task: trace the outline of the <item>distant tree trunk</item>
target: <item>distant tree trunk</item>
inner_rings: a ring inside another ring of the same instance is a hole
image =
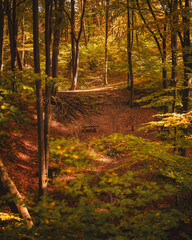
[[[22,51],[22,55],[21,62],[22,60],[22,65],[25,66],[25,19],[23,14],[22,23],[22,49],[23,47]]]
[[[176,12],[178,9],[178,0],[173,0],[172,12],[171,19],[171,42],[172,60],[172,65],[171,84],[174,89],[173,90],[173,97],[172,112],[175,112],[176,110],[176,104],[177,92],[176,88],[177,84],[177,69],[176,71],[177,63],[177,28],[176,23],[177,25],[178,17],[176,16]]]
[[[85,46],[87,46],[87,40],[86,31],[86,27],[85,20],[83,20],[83,30],[84,34]]]
[[[77,87],[78,74],[79,66],[79,47],[80,39],[83,28],[83,21],[84,17],[86,0],[83,0],[83,4],[80,21],[80,30],[79,30],[77,38],[76,39],[75,28],[75,1],[73,0],[71,0],[71,19],[70,17],[71,25],[71,57],[72,75],[72,81],[71,90],[75,90]]]
[[[182,46],[183,52],[184,72],[184,79],[183,86],[184,88],[182,92],[182,96],[183,112],[185,112],[189,111],[189,107],[190,89],[190,75],[192,72],[192,54],[190,38],[190,25],[189,4],[189,0],[185,0],[185,6],[183,14],[183,24],[184,28],[183,33],[183,42]]]
[[[77,85],[77,79],[75,79],[75,1],[73,0],[71,0],[71,68],[72,84],[71,88],[72,90],[76,89]]]
[[[51,80],[49,78],[51,75],[51,59],[50,55],[51,37],[51,25],[52,5],[52,0],[45,0],[45,42],[46,62],[46,73],[48,77],[46,78],[45,83],[45,112],[44,127],[44,131],[45,151],[45,165],[46,177],[48,177],[49,156],[49,144],[50,126],[51,116],[50,112],[51,104],[51,88],[49,80]]]
[[[16,41],[17,35],[17,27],[16,12],[16,0],[13,0],[13,8],[12,12],[13,10],[12,17],[12,45],[13,43],[12,49],[13,51],[11,57],[11,66],[13,72],[15,70],[15,66],[17,53],[17,41],[16,43],[17,39]]]
[[[58,64],[59,48],[61,33],[62,15],[62,13],[64,5],[64,0],[59,0],[59,7],[57,7],[58,3],[57,4],[57,0],[55,0],[55,6],[56,14],[55,18],[54,33],[53,45],[52,56],[52,77],[54,78],[58,78]]]
[[[38,144],[39,164],[39,197],[45,197],[46,192],[47,188],[47,178],[45,165],[45,161],[44,132],[43,112],[43,108],[42,87],[42,82],[40,77],[39,75],[36,80],[36,86],[37,106],[37,112],[38,132]],[[39,74],[40,75],[40,70],[39,41],[39,36],[38,9],[38,0],[33,0],[33,36],[34,56],[34,63],[35,73]]]
[[[86,26],[84,18],[83,21],[83,30],[84,36],[85,46],[87,46],[87,41],[86,30]],[[83,0],[81,0],[81,12],[83,9]]]
[[[131,31],[131,25],[130,8],[130,0],[127,0],[127,46],[128,62],[129,75],[130,83],[130,107],[133,107],[134,101],[134,91],[133,76],[132,59],[132,48]]]
[[[0,30],[0,70],[2,70],[3,60],[3,44],[4,28],[4,11],[3,4],[2,0],[0,0],[0,27],[1,25]]]
[[[33,225],[30,214],[29,214],[28,210],[25,206],[22,198],[14,183],[9,176],[7,172],[1,159],[0,160],[0,184],[3,188],[4,195],[8,193],[14,196],[14,202],[10,203],[14,205],[14,207],[16,210],[24,220],[29,228],[31,228]]]
[[[163,35],[163,50],[162,55],[163,71],[162,69],[163,73],[163,89],[166,90],[167,88],[167,70],[166,66],[167,60],[167,38],[166,33],[167,27],[165,22],[164,26]],[[166,105],[164,105],[164,113],[167,113],[168,111],[168,106]],[[167,95],[167,93],[164,94]],[[166,18],[165,19],[166,21]]]
[[[45,45],[46,61],[46,69],[45,71],[48,76],[51,76],[51,59],[50,54],[51,38],[51,17],[52,5],[52,1],[50,0],[45,0]]]
[[[109,19],[109,0],[106,0],[106,10],[105,15],[106,13],[105,18],[105,67],[104,80],[104,84],[107,85],[108,83],[108,35]]]
[[[10,4],[9,0],[7,0],[3,3],[5,4],[6,12],[8,18],[8,22],[9,38],[10,42],[11,60],[11,69],[14,73],[15,69],[16,63],[17,50],[16,39],[17,32],[16,27],[17,27],[16,20],[16,0],[13,0],[13,4],[12,11],[11,10]],[[13,92],[16,92],[16,84],[15,77],[13,77],[12,82],[12,88]],[[11,17],[11,12],[12,12],[12,16]]]

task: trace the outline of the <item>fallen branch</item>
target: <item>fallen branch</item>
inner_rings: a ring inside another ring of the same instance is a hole
[[[29,213],[27,208],[24,205],[23,199],[22,199],[21,195],[17,189],[14,183],[9,176],[7,172],[1,159],[0,160],[0,184],[2,185],[4,194],[5,193],[8,193],[14,196],[14,200],[15,199],[13,203],[16,206],[14,206],[20,215],[24,220],[25,221],[27,226],[30,228],[33,226],[33,221],[32,223],[31,217]]]

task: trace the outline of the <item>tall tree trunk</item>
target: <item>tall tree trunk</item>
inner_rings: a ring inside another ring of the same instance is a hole
[[[12,37],[13,41],[12,39],[13,49],[12,47],[13,52],[11,56],[12,57],[11,62],[11,67],[13,72],[15,70],[15,66],[17,53],[17,44],[16,40],[17,36],[17,27],[16,12],[16,0],[13,0],[13,8],[12,12],[13,10],[12,17]]]
[[[105,23],[105,67],[104,80],[104,84],[107,85],[108,83],[108,35],[109,19],[109,0],[106,0],[106,8]]]
[[[71,89],[73,90],[76,89],[75,78],[74,80],[75,76],[75,1],[73,0],[71,0],[71,73],[72,81],[72,85]]]
[[[75,50],[76,48],[75,57],[75,65],[73,75],[73,81],[72,85],[71,90],[75,90],[77,86],[78,76],[79,60],[79,41],[76,40],[76,46]]]
[[[83,20],[83,30],[84,34],[85,46],[87,46],[87,42],[88,42],[86,34],[86,27],[85,20]]]
[[[36,80],[36,86],[37,106],[37,110],[38,140],[38,145],[39,165],[39,197],[43,196],[44,198],[46,193],[47,187],[47,178],[45,165],[45,161],[44,132],[43,112],[43,108],[42,87],[42,82],[40,76],[38,76]],[[34,63],[35,73],[36,73],[40,75],[40,66],[39,37],[38,9],[38,0],[33,0],[33,37],[34,57]]]
[[[63,0],[59,0],[59,7],[57,7],[57,0],[55,0],[55,6],[56,14],[55,18],[54,33],[53,45],[52,56],[52,77],[54,78],[58,78],[58,64],[59,48],[61,33],[62,14],[62,13],[64,5],[64,1]]]
[[[51,60],[50,53],[51,37],[51,17],[52,5],[51,0],[45,0],[45,45],[46,61],[46,69],[45,71],[48,76],[51,76]]]
[[[8,18],[8,22],[9,38],[10,42],[11,60],[11,69],[14,73],[15,69],[16,63],[17,50],[16,39],[17,32],[16,27],[17,27],[16,20],[16,0],[13,0],[13,4],[12,11],[11,10],[10,4],[9,0],[7,0],[3,3],[5,4],[6,12]],[[12,89],[14,93],[16,90],[16,85],[15,76],[13,76],[12,83]],[[11,12],[12,12],[12,16],[11,17]]]
[[[45,0],[45,42],[46,62],[46,73],[48,77],[46,78],[45,85],[45,112],[44,127],[44,131],[45,151],[45,165],[46,177],[48,177],[49,156],[49,142],[50,126],[51,116],[50,112],[51,102],[51,87],[49,81],[50,80],[49,78],[51,75],[51,59],[50,55],[51,37],[51,25],[52,5],[52,0]]]
[[[162,71],[163,79],[163,89],[166,91],[167,87],[167,70],[166,66],[167,60],[167,48],[166,44],[167,46],[166,41],[167,43],[166,31],[167,27],[166,26],[166,22],[164,25],[163,43],[163,50],[162,54],[163,54],[162,58],[163,70],[162,68],[163,73]],[[167,113],[168,111],[168,106],[166,105],[164,105],[164,113]],[[167,95],[167,94],[165,91],[165,95]]]
[[[77,38],[76,39],[75,30],[75,1],[72,0],[71,3],[71,20],[70,18],[71,24],[71,44],[72,48],[71,49],[72,69],[72,81],[71,90],[75,90],[77,86],[78,75],[79,65],[79,48],[80,38],[82,33],[83,27],[83,21],[84,17],[86,0],[83,0],[83,4],[80,21],[80,30],[79,30]]]
[[[185,112],[189,111],[189,106],[190,88],[190,75],[192,72],[192,54],[190,38],[190,21],[189,8],[190,8],[189,4],[189,0],[185,0],[185,8],[183,14],[183,24],[184,28],[183,35],[183,53],[184,71],[184,79],[183,86],[184,88],[182,92],[182,96],[183,112]]]
[[[131,25],[130,8],[130,0],[127,0],[127,46],[128,62],[129,75],[130,83],[130,107],[133,107],[134,101],[134,91],[133,76],[132,59],[132,48],[131,31]]]
[[[172,84],[171,84],[173,88],[173,97],[172,112],[175,112],[176,110],[176,104],[177,92],[176,88],[177,84],[177,69],[176,71],[177,63],[177,28],[176,23],[177,25],[178,18],[176,14],[176,13],[178,9],[178,0],[173,0],[172,12],[171,19],[171,42],[172,60],[172,69],[171,78]]]
[[[86,26],[84,18],[83,21],[83,30],[84,36],[85,46],[87,46],[87,41],[86,30]],[[83,11],[83,0],[81,0],[81,11]]]
[[[4,11],[3,4],[2,0],[0,0],[0,27],[1,25],[0,30],[0,70],[2,70],[3,62],[3,44],[4,28]]]
[[[22,54],[21,61],[23,66],[25,66],[25,19],[23,14],[22,21],[22,46],[23,50],[22,48]]]
[[[12,203],[14,206],[14,207],[16,210],[24,220],[29,228],[31,228],[33,225],[30,214],[29,214],[28,210],[25,206],[22,198],[14,183],[9,176],[7,172],[1,159],[0,160],[0,184],[3,188],[3,192],[6,194],[8,193],[14,196],[14,202]]]

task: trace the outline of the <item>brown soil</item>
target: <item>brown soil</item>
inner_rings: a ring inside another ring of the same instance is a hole
[[[77,137],[84,141],[94,138],[98,138],[104,135],[109,135],[113,133],[129,134],[154,139],[150,135],[138,130],[142,125],[142,124],[150,121],[154,118],[152,116],[156,113],[154,110],[141,108],[138,106],[131,108],[128,106],[129,97],[127,89],[110,88],[105,90],[106,89],[88,92],[100,102],[99,107],[99,113],[82,116],[78,119],[67,125],[54,119],[52,120],[51,127],[51,136],[55,138],[68,137]],[[1,153],[2,159],[10,175],[24,198],[30,194],[35,194],[37,197],[38,189],[38,173],[37,150],[37,139],[36,116],[29,113],[32,122],[28,125],[17,125],[17,131],[12,131],[12,141],[15,146],[18,158],[16,159],[13,154],[12,156],[5,151]],[[63,92],[62,95],[71,94],[85,95],[89,93],[87,92],[80,91],[67,93]],[[53,186],[50,185],[48,190],[53,191]]]

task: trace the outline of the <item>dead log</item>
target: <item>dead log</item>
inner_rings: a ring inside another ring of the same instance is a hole
[[[15,200],[14,200],[13,204],[15,205],[14,207],[26,223],[26,224],[30,229],[33,225],[33,221],[32,223],[31,217],[29,213],[27,208],[25,206],[21,195],[17,189],[14,183],[9,176],[3,163],[1,159],[0,160],[0,183],[3,189],[3,192],[7,194],[7,193],[13,195]]]

